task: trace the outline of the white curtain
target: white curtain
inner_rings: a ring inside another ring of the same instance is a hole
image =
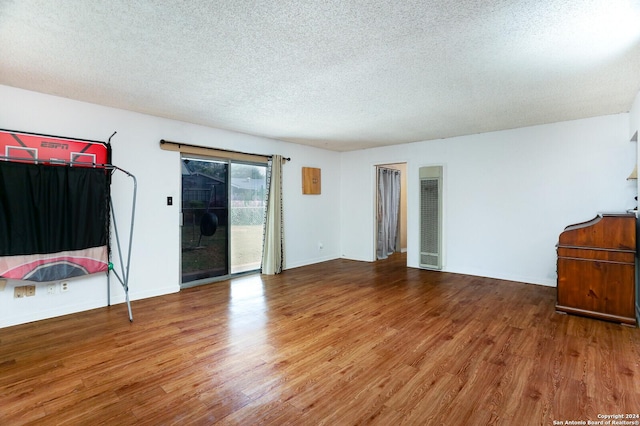
[[[282,156],[278,155],[274,155],[268,164],[267,181],[268,193],[264,235],[262,262],[262,273],[272,275],[282,272],[284,257],[282,199]]]
[[[376,253],[377,259],[385,259],[391,254],[397,250],[398,230],[398,222],[400,202],[400,171],[379,167],[377,170],[378,174],[377,235],[377,248]]]

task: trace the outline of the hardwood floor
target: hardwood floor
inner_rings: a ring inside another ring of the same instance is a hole
[[[640,330],[611,323],[555,313],[555,288],[406,268],[404,255],[393,255],[389,260],[372,263],[338,260],[286,271],[278,276],[250,276],[185,290],[177,294],[132,302],[134,322],[129,324],[124,304],[0,330],[0,424],[144,425],[252,425],[256,424],[329,425],[373,424],[382,425],[480,425],[493,424],[552,425],[554,420],[601,420],[598,415],[640,413]]]

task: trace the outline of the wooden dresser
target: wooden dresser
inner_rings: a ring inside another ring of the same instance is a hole
[[[636,324],[635,294],[636,222],[635,214],[600,214],[590,221],[568,226],[560,235],[557,247],[557,311],[586,316],[632,325]]]

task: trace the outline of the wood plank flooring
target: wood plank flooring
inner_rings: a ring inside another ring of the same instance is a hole
[[[176,294],[132,302],[134,322],[129,324],[124,304],[23,325],[0,329],[0,424],[5,425],[256,425],[404,425],[552,425],[554,420],[597,421],[599,414],[640,414],[640,330],[611,323],[555,313],[555,288],[406,268],[404,255],[394,255],[389,260],[372,263],[338,260],[286,271],[278,276],[249,276],[186,290]]]

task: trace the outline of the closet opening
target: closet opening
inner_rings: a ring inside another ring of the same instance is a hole
[[[375,259],[380,261],[397,252],[407,252],[407,214],[406,163],[394,163],[375,165],[376,187],[375,219]]]

